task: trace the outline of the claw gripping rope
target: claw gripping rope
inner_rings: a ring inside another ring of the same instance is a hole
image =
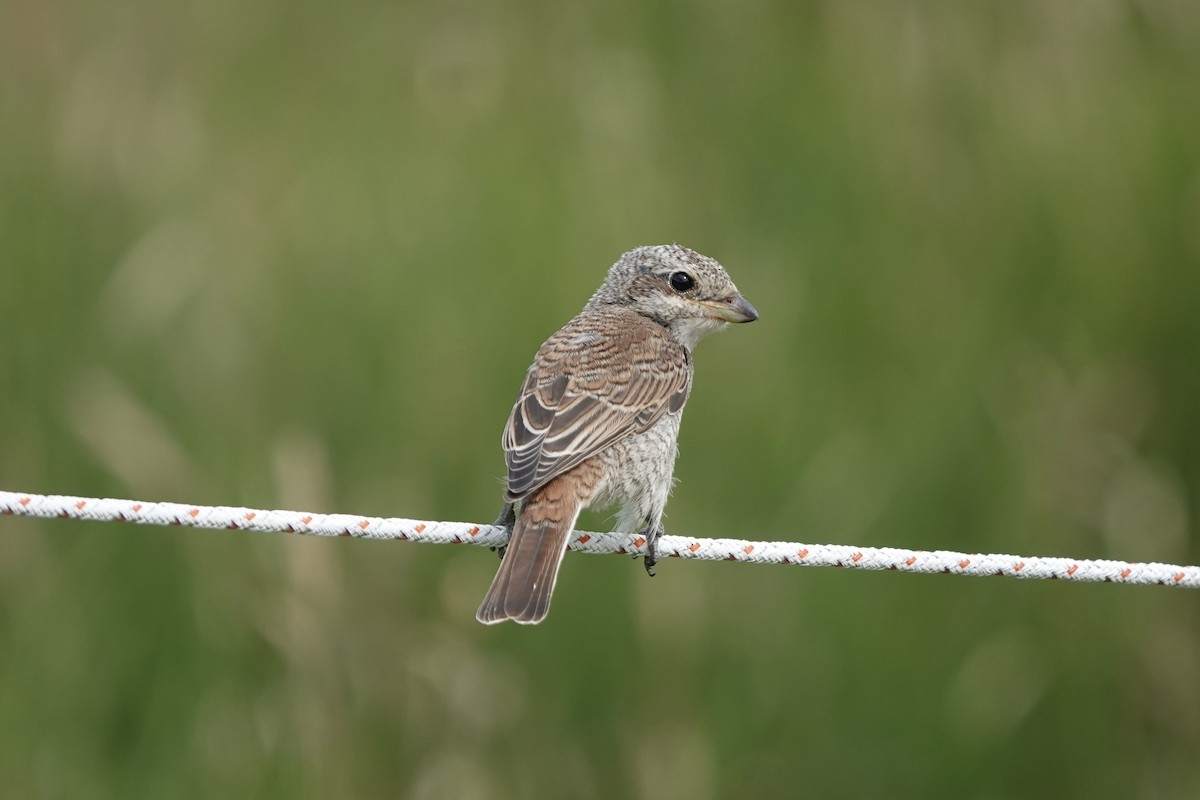
[[[734,539],[701,539],[664,534],[657,543],[659,557],[673,556],[687,559],[838,567],[923,573],[942,573],[976,576],[994,575],[1014,577],[1200,588],[1200,567],[1151,563],[912,550],[782,542],[763,542]],[[30,494],[0,491],[0,515],[130,522],[141,524],[288,533],[436,543],[463,543],[495,547],[506,543],[503,530],[496,526],[276,510]],[[635,534],[574,532],[569,549],[589,553],[645,554],[645,538]]]

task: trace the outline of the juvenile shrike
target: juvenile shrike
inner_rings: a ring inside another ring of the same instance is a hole
[[[742,297],[720,263],[679,245],[639,247],[622,255],[581,312],[542,345],[528,373],[501,437],[508,467],[504,509],[497,523],[512,530],[498,571],[478,611],[477,619],[487,625],[509,619],[526,624],[539,623],[547,614],[557,574],[578,514],[585,507],[620,505],[616,530],[628,531],[639,525],[647,541],[646,571],[652,576],[663,513],[671,487],[679,424],[692,382],[691,351],[700,338],[729,324],[757,320],[756,309]]]

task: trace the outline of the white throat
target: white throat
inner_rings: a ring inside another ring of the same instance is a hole
[[[690,352],[699,340],[710,334],[726,327],[727,323],[708,317],[689,317],[673,320],[670,324],[669,329],[674,337]]]

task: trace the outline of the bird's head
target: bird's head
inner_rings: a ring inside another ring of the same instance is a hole
[[[587,304],[588,309],[610,306],[626,307],[660,323],[679,341],[690,350],[700,338],[729,324],[750,322],[758,319],[758,312],[741,294],[723,267],[716,261],[678,244],[639,247],[624,254],[611,268],[606,279]]]

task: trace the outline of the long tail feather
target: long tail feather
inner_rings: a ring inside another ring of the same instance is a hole
[[[559,508],[545,508],[535,496],[523,509],[516,523],[504,557],[491,585],[476,614],[478,622],[491,625],[508,619],[523,624],[538,624],[547,615],[558,574],[579,509],[563,508],[561,503],[548,504]],[[547,514],[551,510],[570,513]]]

